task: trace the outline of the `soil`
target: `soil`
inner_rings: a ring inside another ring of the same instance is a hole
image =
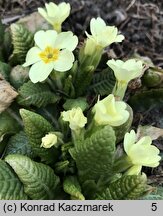
[[[63,25],[63,29],[71,30],[80,37],[81,42],[83,40],[85,31],[89,31],[88,27],[91,18],[99,16],[103,18],[109,25],[115,25],[125,36],[125,40],[123,43],[111,45],[109,52],[108,52],[111,58],[127,58],[137,53],[143,56],[148,56],[153,61],[156,66],[163,66],[163,4],[161,0],[119,0],[115,1],[111,0],[65,0],[63,1],[71,3],[72,11],[70,16]],[[47,0],[0,0],[0,12],[3,23],[9,24],[37,10],[38,6],[44,6],[45,2],[50,2]],[[154,126],[163,128],[163,108],[158,108],[151,111],[148,110],[146,113],[135,113],[134,124],[135,128],[139,124],[149,124]],[[152,172],[150,168],[151,181],[163,185],[163,171],[162,166],[160,166]],[[163,138],[154,142],[163,153]],[[63,2],[58,0],[49,0],[56,3]]]

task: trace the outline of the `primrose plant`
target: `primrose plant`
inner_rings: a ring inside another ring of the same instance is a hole
[[[147,183],[147,178],[144,167],[156,168],[161,160],[159,149],[153,145],[150,136],[143,136],[138,139],[135,131],[131,129],[133,118],[133,111],[124,99],[128,84],[132,80],[143,76],[144,65],[141,60],[131,59],[125,61],[103,58],[106,49],[110,44],[123,42],[124,37],[115,26],[108,26],[102,18],[98,17],[90,19],[90,33],[86,32],[86,37],[83,43],[79,43],[77,35],[70,31],[62,31],[62,24],[70,14],[70,4],[64,2],[57,5],[51,2],[45,4],[45,8],[38,8],[38,13],[50,24],[48,29],[37,29],[36,33],[31,33],[26,27],[16,23],[11,25],[11,32],[13,47],[13,52],[11,58],[13,67],[10,80],[18,95],[13,105],[17,111],[14,115],[16,121],[12,119],[13,115],[8,116],[8,112],[3,111],[3,119],[10,122],[9,130],[12,132],[6,145],[0,163],[0,167],[5,177],[5,185],[12,177],[14,181],[4,188],[10,188],[2,193],[0,188],[0,199],[7,199],[119,199],[141,199],[153,190]],[[9,131],[2,133],[1,141]],[[107,85],[100,84],[107,81]]]

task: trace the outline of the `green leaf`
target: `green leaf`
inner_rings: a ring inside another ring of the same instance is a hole
[[[100,189],[96,182],[93,180],[86,180],[82,185],[82,190],[85,197],[85,198],[89,200],[94,198],[97,191],[101,190]]]
[[[159,86],[162,82],[162,73],[157,72],[157,67],[153,67],[153,70],[152,67],[150,67],[144,74],[141,79],[142,81],[143,87],[144,85],[147,86],[149,88]]]
[[[24,67],[20,65],[16,65],[18,66],[13,67],[10,74],[10,82],[14,88],[18,89],[20,87],[26,82],[29,80],[28,73],[29,69]]]
[[[53,169],[48,166],[44,164],[35,162],[33,161],[29,158],[25,156],[16,154],[14,155],[8,155],[5,159],[5,160],[13,169],[23,184],[25,193],[32,199],[35,200],[43,200],[54,199],[56,195],[55,192],[57,186],[58,186],[59,182],[59,178],[55,175]]]
[[[146,196],[140,199],[147,200],[163,200],[163,187],[159,186],[159,188],[158,186],[154,192],[149,194]]]
[[[25,62],[25,58],[28,51],[34,44],[33,35],[31,32],[22,25],[20,24],[12,24],[11,26],[12,42],[14,47],[13,54],[13,58],[15,57],[17,63],[21,64]]]
[[[124,176],[117,180],[111,183],[109,187],[105,188],[102,192],[97,194],[96,199],[101,200],[131,200],[140,198],[144,193],[145,192],[147,187],[146,182],[147,181],[146,176],[142,175],[130,175],[128,176]]]
[[[153,89],[145,91],[142,91],[134,95],[130,98],[128,102],[132,108],[136,111],[143,112],[152,109],[156,107],[161,107],[163,104],[163,88],[159,88],[161,89]]]
[[[58,99],[58,98],[55,94],[51,92],[47,84],[43,83],[37,83],[35,84],[30,81],[29,81],[26,83],[21,87],[20,86],[19,92],[18,90],[19,96],[17,97],[17,101],[20,105],[27,106],[33,105],[39,108],[40,107],[44,107],[48,104],[55,103]]]
[[[8,60],[12,52],[13,47],[12,44],[12,39],[10,30],[7,28],[6,29],[4,35],[4,40],[2,46],[2,53],[3,51],[4,60]]]
[[[67,95],[71,98],[74,98],[75,94],[75,90],[72,82],[72,77],[70,74],[66,79],[65,77],[63,91],[64,91],[66,95]]]
[[[80,68],[79,68],[74,81],[75,91],[77,97],[80,96],[81,96],[88,90],[88,86],[90,85],[94,72],[95,69],[94,66],[88,66],[84,67],[84,68],[80,66]]]
[[[89,91],[93,91],[92,90],[97,94],[100,94],[101,96],[110,94],[110,92],[111,94],[115,84],[115,78],[112,70],[109,67],[107,68],[102,71],[95,74],[93,78],[92,82],[89,88]]]
[[[83,141],[84,142],[80,141],[77,143],[75,143],[75,147],[69,150],[72,156],[76,162],[79,174],[79,177],[81,177],[82,181],[89,180],[100,180],[98,179],[109,176],[108,177],[112,175],[112,169],[113,161],[115,150],[115,139],[116,141],[114,130],[109,125],[102,128],[101,128],[91,135],[92,136],[87,138]]]
[[[41,160],[49,164],[49,163],[53,163],[55,162],[57,158],[56,157],[57,152],[56,148],[53,147],[49,149],[41,148],[40,146],[42,142],[42,137],[43,137],[48,133],[54,131],[54,129],[50,123],[45,119],[41,116],[33,112],[23,109],[21,109],[20,112],[22,119],[23,119],[25,131],[28,137],[30,143],[32,147],[34,153],[38,156],[40,156]]]
[[[74,99],[67,99],[63,106],[64,109],[67,110],[72,110],[70,109],[79,107],[83,110],[81,111],[85,111],[88,107],[89,106],[86,100],[86,98],[78,97],[80,98]]]
[[[5,63],[0,61],[0,74],[2,74],[3,78],[7,80],[8,80],[9,74],[11,70],[11,69],[10,65],[9,65]]]
[[[4,112],[0,114],[0,142],[2,141],[5,135],[10,134],[14,134],[19,130],[19,126],[17,122],[6,112]]]
[[[19,179],[9,165],[4,161],[0,160],[0,200],[24,200],[28,199],[27,195],[24,192],[23,184],[21,183]]]
[[[10,154],[20,154],[25,155],[32,158],[34,157],[34,153],[32,152],[32,148],[30,144],[29,145],[29,141],[24,131],[21,131],[15,135],[11,137],[8,143],[5,153],[6,156]]]
[[[71,195],[71,199],[80,200],[85,200],[85,198],[81,192],[81,188],[79,183],[76,177],[73,176],[69,176],[65,178],[63,184],[63,188],[65,192]]]
[[[56,163],[55,166],[55,172],[58,173],[63,172],[64,174],[67,169],[68,169],[69,161],[67,160],[63,161],[61,161]]]
[[[2,24],[1,18],[0,20],[0,44],[2,44],[4,39],[5,28],[4,24]]]

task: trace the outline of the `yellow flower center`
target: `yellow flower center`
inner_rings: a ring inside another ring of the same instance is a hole
[[[39,57],[45,62],[43,63],[47,63],[46,64],[57,60],[59,56],[59,49],[56,49],[49,46],[47,46],[44,51],[43,51],[39,53]]]

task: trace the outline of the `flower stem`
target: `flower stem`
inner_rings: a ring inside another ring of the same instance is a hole
[[[125,91],[126,93],[128,83],[127,83],[123,81],[117,81],[113,90],[113,93],[114,95],[119,97],[121,101],[122,99],[123,101],[123,99],[125,95]]]
[[[56,91],[55,85],[54,84],[50,78],[47,78],[46,80],[50,87],[53,91]]]
[[[84,140],[84,132],[85,132],[84,128],[80,128],[82,129],[75,130],[71,130],[71,131],[73,142],[74,143],[79,140],[82,141]]]
[[[53,25],[53,29],[59,33],[61,32],[61,28],[62,28],[61,24],[57,23]]]

